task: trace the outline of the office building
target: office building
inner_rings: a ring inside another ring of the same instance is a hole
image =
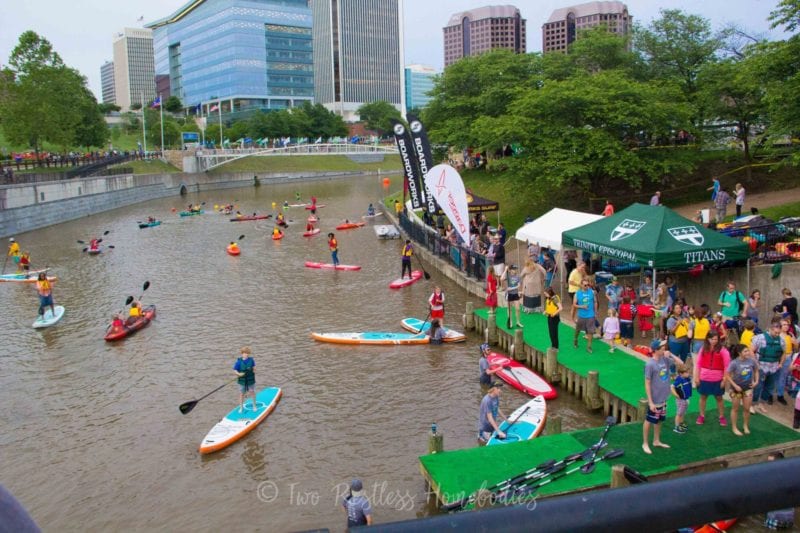
[[[170,78],[168,74],[158,74],[155,76],[156,90],[156,94],[162,98],[162,101],[166,101],[171,95],[171,91]]]
[[[464,57],[479,55],[496,48],[508,49],[518,53],[526,53],[526,21],[521,17],[519,9],[511,5],[487,6],[453,14],[444,30],[444,63],[445,67]]]
[[[129,110],[132,104],[144,101],[145,105],[155,98],[153,43],[152,33],[149,29],[135,28],[125,28],[122,32],[117,33],[113,41],[113,66],[115,91],[115,102],[123,112]]]
[[[102,102],[108,104],[116,104],[115,93],[114,62],[106,61],[101,67],[101,78],[102,98]]]
[[[213,107],[219,105],[226,120],[235,119],[258,110],[290,108],[313,99],[313,70],[311,40],[311,11],[306,0],[191,0],[172,14],[146,25],[154,34],[156,73],[169,76],[170,93],[178,97],[187,108],[195,108],[201,103],[203,115]]]
[[[438,74],[434,68],[430,66],[417,64],[410,64],[405,69],[405,99],[406,111],[413,109],[420,109],[425,107],[431,98],[430,93],[434,86],[434,78]]]
[[[313,33],[315,101],[343,117],[345,121],[359,120],[356,111],[362,104],[382,100],[393,104],[401,113],[405,111],[405,94],[403,81],[402,0],[310,0],[314,20]]]
[[[542,27],[542,49],[544,53],[552,51],[566,52],[570,43],[574,42],[578,36],[579,31],[601,25],[605,25],[609,31],[624,36],[628,36],[632,28],[632,17],[629,13],[625,4],[618,1],[596,1],[569,7],[561,8],[554,11],[546,23]]]

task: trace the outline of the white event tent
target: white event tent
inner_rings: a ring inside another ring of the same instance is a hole
[[[546,246],[556,251],[561,250],[562,232],[570,230],[593,222],[604,217],[600,215],[557,208],[553,208],[542,216],[518,229],[515,235],[516,239],[524,242],[537,243],[542,247]]]

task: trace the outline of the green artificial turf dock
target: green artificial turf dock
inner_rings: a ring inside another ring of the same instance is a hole
[[[690,400],[686,421],[690,428],[684,435],[672,432],[675,407],[673,399],[668,404],[668,417],[663,426],[662,442],[672,445],[670,449],[653,448],[653,455],[642,452],[642,424],[638,422],[615,426],[608,433],[608,447],[599,454],[621,447],[626,455],[612,461],[599,463],[592,474],[572,473],[542,487],[538,494],[544,495],[583,490],[609,484],[612,463],[626,464],[647,475],[673,471],[682,466],[744,451],[779,445],[800,439],[800,434],[762,415],[752,415],[750,423],[751,435],[736,437],[729,427],[720,427],[716,418],[716,405],[713,399],[708,399],[706,423],[699,427],[695,423],[699,397],[695,394]],[[594,428],[563,434],[543,436],[529,441],[490,447],[478,447],[439,453],[420,457],[421,470],[442,502],[451,502],[526,471],[547,460],[559,460],[573,453],[581,452],[596,442],[602,434],[602,428]],[[607,344],[598,339],[593,341],[593,355],[585,351],[585,339],[581,339],[577,350],[572,344],[574,329],[562,323],[559,332],[560,339],[559,363],[585,377],[592,369],[599,372],[600,387],[632,405],[637,405],[640,398],[644,398],[644,361],[621,350],[610,353]],[[524,342],[543,352],[551,346],[544,315],[522,315]],[[506,327],[506,309],[498,308],[496,317],[498,329],[511,333]],[[488,309],[479,309],[476,314],[487,319]],[[726,417],[730,408],[726,403]]]

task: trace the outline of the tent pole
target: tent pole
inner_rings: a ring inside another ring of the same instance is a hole
[[[746,294],[748,295],[751,293],[750,282],[750,259],[748,256],[747,263],[747,271],[746,269],[747,275],[747,290]]]

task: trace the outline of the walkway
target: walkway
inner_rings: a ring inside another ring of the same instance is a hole
[[[750,214],[750,207],[756,207],[762,209],[789,203],[800,202],[800,188],[793,188],[784,190],[772,191],[750,194],[746,194],[743,213]],[[691,204],[673,208],[677,212],[683,216],[692,219],[698,210],[706,208],[713,208],[713,204],[710,199],[706,202]],[[728,209],[728,213],[735,213],[735,206],[731,204]]]

